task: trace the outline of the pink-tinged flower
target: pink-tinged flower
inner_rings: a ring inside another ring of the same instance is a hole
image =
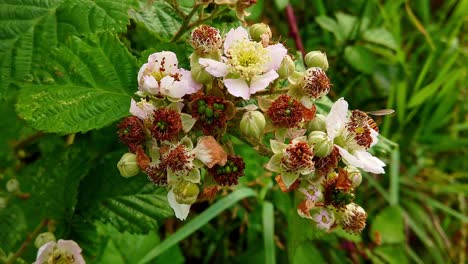
[[[364,171],[381,174],[385,172],[383,168],[385,165],[381,160],[371,155],[367,150],[377,143],[378,132],[373,128],[369,124],[372,119],[363,112],[358,110],[352,111],[348,117],[348,104],[342,97],[333,104],[333,105],[326,119],[326,127],[328,135],[338,149],[344,162],[348,164],[363,169]]]
[[[306,188],[303,187],[299,188],[299,191],[305,195],[307,200],[309,200],[315,203],[322,199],[323,199],[323,195],[317,185],[313,184],[309,184]]]
[[[57,243],[53,241],[47,243],[40,247],[38,251],[36,260],[33,264],[56,263],[70,263],[85,264],[85,261],[81,254],[81,249],[75,241],[69,240],[64,240],[60,239]]]
[[[312,214],[312,219],[317,223],[317,227],[324,230],[328,231],[334,223],[335,221],[335,217],[333,211],[329,210],[325,208],[320,208],[320,211],[313,215]]]
[[[137,103],[134,99],[131,99],[131,105],[129,111],[132,115],[137,117],[142,120],[150,119],[153,117],[153,113],[156,109],[154,105],[144,99]]]
[[[259,42],[252,41],[246,29],[239,27],[229,31],[226,36],[224,43],[224,55],[222,62],[206,58],[199,58],[200,65],[204,66],[206,71],[215,77],[223,77],[225,85],[229,93],[235,96],[249,99],[251,95],[259,91],[265,90],[272,81],[278,78],[277,69],[288,52],[282,44],[276,44],[265,47]]]
[[[176,56],[173,52],[161,51],[150,55],[147,63],[143,64],[138,73],[139,95],[145,95],[166,96],[177,100],[187,94],[191,94],[197,92],[202,86],[201,84],[197,83],[193,80],[190,72],[182,68],[178,68],[178,61]]]

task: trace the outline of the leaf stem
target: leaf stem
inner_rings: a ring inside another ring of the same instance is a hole
[[[192,9],[190,13],[186,16],[185,15],[184,20],[181,26],[174,36],[170,41],[171,42],[176,42],[186,31],[190,29],[190,24],[189,26],[190,21],[192,18],[196,13],[198,11],[199,5],[195,5]]]
[[[34,230],[32,233],[27,235],[25,240],[22,244],[18,250],[6,263],[7,264],[13,264],[23,253],[31,242],[39,233],[48,223],[50,221],[47,219],[45,219],[40,222],[40,223]]]

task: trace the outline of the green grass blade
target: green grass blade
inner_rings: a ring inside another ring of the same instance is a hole
[[[273,204],[269,202],[264,202],[263,207],[263,211],[262,215],[263,221],[263,236],[264,240],[265,258],[265,264],[275,264],[276,262],[275,248],[274,237],[274,211]]]
[[[389,172],[390,176],[389,197],[390,201],[390,205],[398,205],[399,201],[399,179],[400,157],[400,153],[399,149],[396,149],[392,151],[391,158],[390,170]]]
[[[245,198],[255,196],[256,194],[252,189],[246,188],[237,189],[237,190],[225,197],[220,200],[206,210],[181,228],[176,232],[162,242],[149,252],[139,263],[147,263],[151,261],[163,252],[176,244],[193,233],[214,218],[219,214],[233,205],[239,201]]]

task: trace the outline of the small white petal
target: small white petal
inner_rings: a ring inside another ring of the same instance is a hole
[[[252,94],[265,89],[273,80],[277,79],[279,75],[273,70],[270,71],[262,75],[256,76],[252,78],[250,85],[249,93]]]
[[[370,147],[371,147],[377,144],[378,142],[378,137],[379,133],[373,129],[370,129],[370,133],[372,140]]]
[[[132,115],[137,117],[142,120],[145,120],[147,116],[146,115],[145,111],[141,109],[141,108],[137,106],[136,101],[133,99],[131,99],[131,105],[129,111]]]
[[[383,168],[386,164],[379,159],[373,156],[369,153],[365,151],[356,151],[353,153],[363,164],[363,165],[362,169],[365,171],[377,174],[382,174],[386,172]]]
[[[239,97],[241,97],[246,100],[250,99],[250,91],[249,87],[244,79],[238,78],[240,79],[226,79],[225,78],[224,83],[227,88],[228,92],[233,95]]]
[[[183,84],[185,83],[176,80],[172,77],[170,76],[166,76],[161,79],[161,83],[160,88],[163,95],[169,96],[173,98],[180,98],[184,96],[187,92],[189,87]]]
[[[364,165],[361,160],[354,156],[346,150],[342,148],[337,145],[335,145],[339,150],[339,152],[344,162],[348,165],[349,165],[360,168],[364,168]]]
[[[333,105],[331,109],[329,114],[327,115],[326,120],[327,133],[331,140],[333,140],[336,136],[338,132],[345,124],[347,115],[348,108],[348,104],[343,98],[339,98]]]
[[[239,27],[235,29],[231,29],[226,35],[224,43],[224,51],[226,52],[234,42],[245,39],[249,39],[249,35],[246,29],[240,26],[241,27]]]
[[[139,84],[142,80],[143,75],[148,66],[149,63],[146,63],[142,65],[138,73],[137,80]]]
[[[52,241],[49,242],[40,247],[37,253],[37,257],[35,263],[33,264],[41,264],[45,262],[47,262],[48,259],[50,254],[52,253],[56,244],[56,242]]]
[[[178,61],[175,53],[166,51],[164,51],[160,52],[154,53],[149,56],[148,61],[150,63],[152,63],[152,70],[158,72],[162,72],[168,74],[174,74],[178,72]]]
[[[185,204],[180,204],[175,200],[175,196],[172,190],[170,190],[167,196],[169,204],[174,211],[175,214],[177,218],[181,220],[185,220],[187,217],[189,213],[191,205]]]
[[[199,60],[199,64],[204,67],[206,67],[204,69],[213,76],[216,77],[225,77],[229,72],[229,68],[225,63],[217,61],[212,59],[200,58]]]
[[[187,85],[186,94],[191,94],[195,93],[201,89],[202,88],[202,84],[198,83],[193,79],[190,71],[180,68],[179,71],[182,77],[181,76],[181,81],[186,87]]]
[[[268,46],[266,48],[268,51],[271,58],[271,61],[269,61],[266,66],[268,72],[270,70],[275,70],[275,71],[280,67],[281,63],[286,55],[287,54],[287,50],[282,44],[278,43],[278,44]]]
[[[143,78],[142,84],[139,88],[139,90],[146,92],[150,94],[157,95],[159,94],[159,86],[157,80],[153,77],[155,76],[145,75]]]

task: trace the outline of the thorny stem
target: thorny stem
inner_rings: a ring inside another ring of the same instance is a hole
[[[20,257],[31,242],[41,231],[48,223],[50,221],[47,219],[45,219],[41,221],[41,222],[34,230],[31,234],[28,234],[25,240],[22,244],[18,250],[6,263],[6,264],[10,264],[15,263],[16,260]]]
[[[301,51],[302,55],[305,56],[305,50],[299,33],[296,16],[295,17],[294,11],[291,5],[292,4],[288,4],[286,8],[286,13],[289,24],[290,29],[290,33],[295,42],[297,50]]]

